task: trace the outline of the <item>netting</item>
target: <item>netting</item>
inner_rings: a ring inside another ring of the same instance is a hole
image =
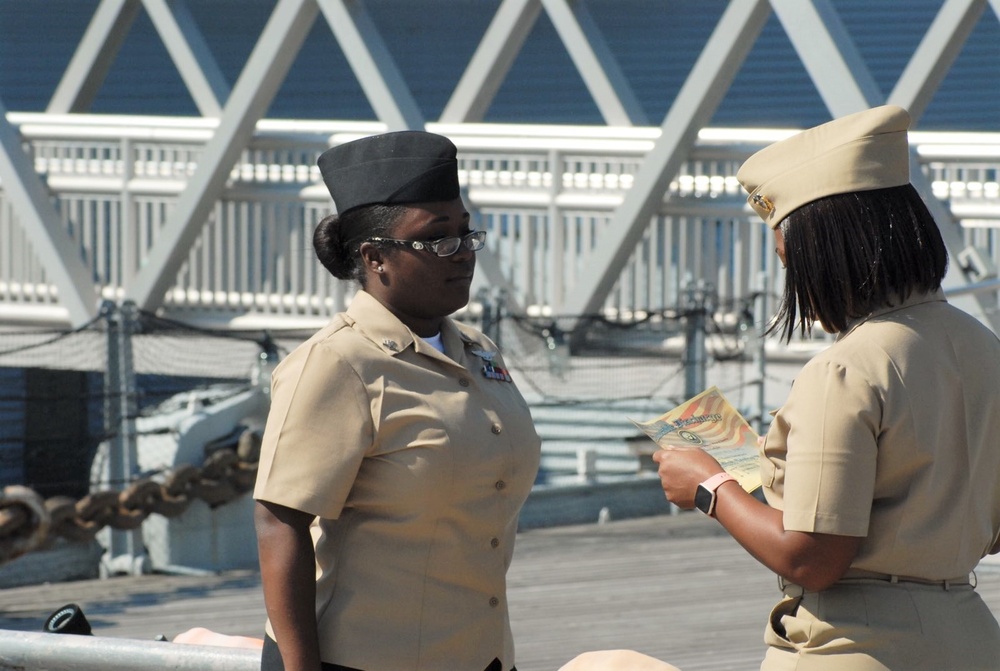
[[[304,339],[303,335],[277,337],[264,331],[242,333],[202,328],[137,310],[130,321],[119,323],[120,313],[106,314],[79,328],[64,331],[8,330],[0,333],[0,420],[0,483],[31,486],[43,495],[84,495],[92,484],[91,466],[99,446],[130,430],[138,436],[166,430],[137,420],[155,414],[178,413],[189,394],[199,393],[201,403],[217,403],[253,385],[263,359],[280,359]],[[646,418],[675,405],[688,396],[690,366],[700,365],[709,382],[722,388],[736,406],[747,406],[745,393],[759,381],[747,378],[747,349],[754,327],[749,312],[736,310],[700,314],[705,355],[702,362],[689,361],[691,309],[678,309],[614,319],[594,315],[549,317],[502,313],[475,323],[497,342],[531,407],[561,409],[560,423],[595,423],[594,408],[620,407]],[[115,358],[120,356],[127,342],[130,378],[115,379]],[[625,415],[615,420],[617,438],[626,438],[632,431]],[[591,433],[590,441],[606,440],[608,431]],[[117,340],[116,329],[128,331],[126,340]]]
[[[666,409],[702,389],[690,389],[691,367],[700,367],[704,377],[737,396],[756,381],[748,374],[747,365],[759,340],[758,329],[749,302],[713,309],[705,304],[627,315],[614,319],[600,315],[566,316],[538,316],[502,313],[498,320],[480,325],[501,347],[509,365],[520,373],[518,381],[533,405],[568,406],[614,404]],[[701,348],[695,348],[694,336],[700,338]]]

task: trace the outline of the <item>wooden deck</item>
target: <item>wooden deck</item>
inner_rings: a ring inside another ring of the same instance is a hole
[[[553,671],[580,651],[605,648],[632,648],[665,660],[687,671],[756,670],[763,653],[762,632],[767,612],[779,597],[774,576],[755,562],[711,521],[695,512],[597,524],[522,531],[509,577],[509,594],[520,671]],[[67,602],[79,603],[97,635],[151,640],[159,634],[169,637],[196,625],[231,634],[260,635],[265,613],[256,572],[232,572],[205,576],[156,575],[40,585],[0,590],[0,629],[38,631],[47,615]],[[995,614],[1000,615],[1000,563],[989,561],[978,569],[978,589]]]

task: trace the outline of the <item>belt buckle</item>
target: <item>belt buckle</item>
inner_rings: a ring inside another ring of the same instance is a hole
[[[777,581],[779,589],[785,596],[792,597],[802,597],[805,593],[804,588],[794,583],[788,581],[781,576],[777,574]]]

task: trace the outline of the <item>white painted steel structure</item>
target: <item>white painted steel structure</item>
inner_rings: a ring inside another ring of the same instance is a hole
[[[705,128],[770,14],[776,14],[833,118],[888,101],[908,108],[917,122],[977,21],[1000,17],[1000,0],[946,0],[889,96],[882,95],[829,0],[731,0],[659,127],[648,125],[583,3],[570,0],[503,0],[437,123],[424,120],[361,0],[278,0],[237,82],[229,89],[181,0],[102,0],[44,114],[7,113],[0,100],[0,312],[5,321],[81,324],[96,315],[101,298],[129,299],[141,307],[190,320],[242,328],[312,328],[343,306],[353,288],[335,282],[311,259],[311,228],[331,207],[314,167],[315,155],[332,144],[386,129],[425,128],[452,136],[460,148],[461,176],[469,201],[490,236],[481,259],[479,282],[503,290],[516,305],[562,315],[648,312],[677,305],[690,282],[713,285],[722,302],[744,299],[763,286],[781,285],[767,233],[744,206],[734,173],[747,154],[786,133]],[[1000,255],[1000,134],[913,133],[911,178],[936,215],[954,261],[946,285],[954,290],[994,278]],[[479,123],[531,27],[546,11],[608,125],[604,127],[487,126]],[[101,117],[85,113],[138,11],[147,11],[204,118],[198,119]],[[324,20],[340,44],[379,121],[370,123],[302,122],[262,119],[311,27]],[[995,284],[961,294],[965,306],[1000,332]]]

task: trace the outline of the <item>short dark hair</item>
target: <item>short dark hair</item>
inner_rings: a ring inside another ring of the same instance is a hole
[[[324,217],[318,224],[314,232],[313,245],[317,257],[324,267],[335,277],[342,280],[355,280],[364,288],[366,284],[366,276],[359,250],[362,243],[373,237],[392,237],[391,233],[407,206],[403,205],[383,205],[379,204],[354,208],[341,215],[333,214]]]
[[[817,321],[834,333],[845,330],[851,320],[862,318],[880,308],[894,305],[914,292],[926,293],[938,289],[947,269],[948,254],[937,225],[917,191],[908,185],[828,196],[808,204],[790,213],[780,225],[785,244],[786,269],[784,291],[778,311],[766,333],[780,332],[783,340],[790,341],[797,328],[804,335],[810,334],[812,322]]]

